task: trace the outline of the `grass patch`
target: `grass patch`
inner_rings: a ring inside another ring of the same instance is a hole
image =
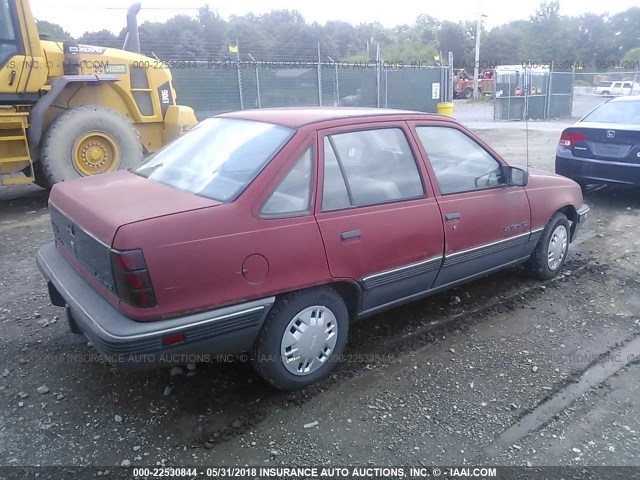
[[[492,103],[493,101],[493,97],[488,95],[481,95],[476,98],[471,97],[471,98],[467,100],[469,104],[470,103],[481,103],[479,104]]]

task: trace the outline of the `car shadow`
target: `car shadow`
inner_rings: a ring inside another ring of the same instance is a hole
[[[598,207],[605,207],[609,210],[625,210],[628,208],[635,209],[640,208],[640,187],[636,186],[629,186],[604,184],[602,185],[592,185],[588,186],[584,194],[585,201],[593,209],[594,206]]]
[[[281,392],[269,387],[256,375],[245,356],[223,356],[192,366],[193,372],[183,366],[179,372],[167,369],[134,373],[118,371],[101,364],[81,365],[85,376],[91,379],[92,388],[86,392],[89,404],[107,404],[121,415],[133,419],[149,438],[171,435],[171,443],[209,448],[250,430],[277,409],[283,410],[303,404],[325,390],[389,363],[408,352],[422,347],[451,332],[463,331],[474,323],[491,316],[482,312],[496,305],[514,302],[514,309],[524,291],[528,291],[530,298],[540,293],[540,282],[532,278],[524,268],[512,268],[437,295],[352,323],[347,349],[330,377],[299,391]],[[569,261],[567,268],[576,269],[583,260],[576,258]],[[92,348],[81,345],[78,350],[87,351]]]

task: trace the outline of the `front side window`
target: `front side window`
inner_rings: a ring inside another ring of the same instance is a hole
[[[442,194],[448,194],[496,187],[503,184],[500,163],[496,160],[482,147],[472,139],[459,130],[448,127],[431,126],[427,127],[417,127],[416,131],[420,140],[423,145],[433,169]]]
[[[310,208],[312,171],[312,151],[310,147],[299,159],[273,192],[262,208],[261,214],[267,216],[288,216],[308,212]]]
[[[12,12],[9,4],[9,0],[0,0],[0,64],[4,64],[7,59],[18,52],[18,47],[15,34],[12,17]]]
[[[334,210],[354,206],[362,206],[397,201],[424,196],[423,184],[412,152],[403,131],[397,127],[380,129],[359,131],[329,135],[324,141],[324,165],[323,210]]]
[[[184,191],[222,202],[234,201],[291,137],[295,131],[288,127],[262,122],[228,118],[210,118],[200,123],[180,138],[154,154],[142,165],[133,171],[139,175]]]

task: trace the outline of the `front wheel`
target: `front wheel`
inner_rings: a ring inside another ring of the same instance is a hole
[[[548,280],[554,278],[564,265],[568,251],[570,239],[570,225],[566,216],[560,212],[556,212],[546,226],[530,259],[530,266],[533,273],[536,277],[542,280]]]
[[[305,387],[327,376],[335,366],[346,345],[349,327],[348,311],[343,300],[337,292],[329,287],[317,287],[312,289],[293,292],[278,298],[268,315],[253,348],[251,358],[253,366],[258,374],[268,383],[276,388],[289,391]]]
[[[467,99],[471,98],[473,93],[472,89],[468,88],[467,87],[464,91],[464,98]]]

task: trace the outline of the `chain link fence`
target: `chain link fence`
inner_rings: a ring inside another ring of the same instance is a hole
[[[500,67],[496,70],[494,89],[495,94],[494,109],[494,118],[498,120],[523,120],[525,117],[529,119],[543,119],[572,117],[573,91],[573,73],[557,72],[541,69],[509,67]]]
[[[247,109],[294,106],[348,106],[404,109],[435,113],[438,103],[451,102],[450,84],[452,76],[452,68],[445,66],[378,61],[348,62],[278,61],[199,61],[188,62],[189,68],[172,69],[174,87],[178,93],[179,103],[193,107],[199,120],[224,111]]]
[[[494,86],[494,120],[509,120],[542,119],[581,118],[600,104],[615,96],[630,95],[640,95],[640,73],[619,71],[601,72],[564,71],[558,72],[539,68],[505,67],[497,67]]]

